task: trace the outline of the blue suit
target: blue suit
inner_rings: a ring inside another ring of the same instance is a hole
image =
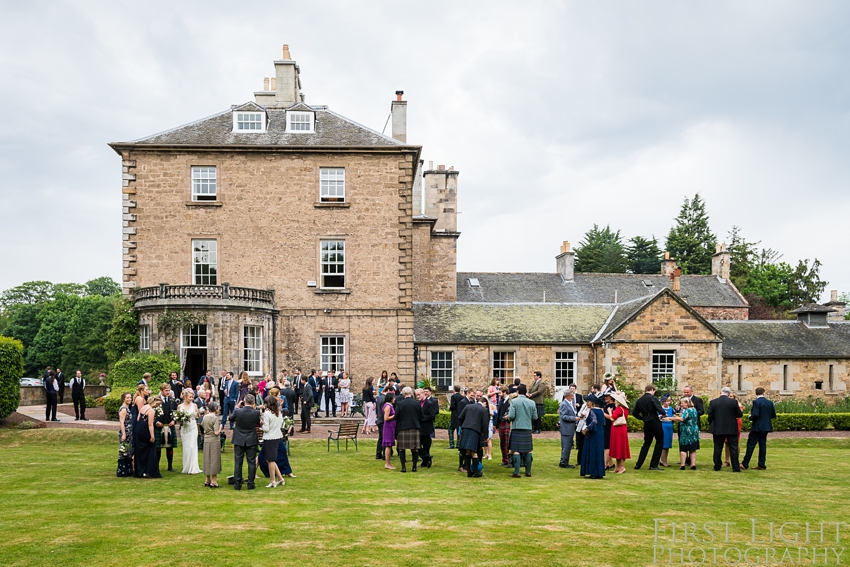
[[[772,431],[772,421],[776,416],[775,408],[773,402],[761,396],[755,399],[752,406],[749,418],[752,424],[750,432],[748,436],[746,452],[743,460],[741,464],[744,468],[748,468],[753,453],[757,444],[759,448],[758,455],[758,467],[762,468],[766,468],[766,439],[769,432]]]
[[[238,397],[238,385],[236,379],[230,379],[229,384],[226,385],[224,391],[224,397],[222,401],[222,427],[224,427],[229,415],[235,408]],[[233,430],[233,424],[231,421],[230,425],[230,429]]]

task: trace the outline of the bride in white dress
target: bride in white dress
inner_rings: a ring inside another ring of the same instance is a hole
[[[198,430],[197,426],[198,408],[193,402],[193,392],[189,389],[182,391],[183,403],[177,408],[194,417],[181,425],[181,440],[183,448],[182,459],[183,465],[182,474],[199,474],[202,472],[198,463]]]

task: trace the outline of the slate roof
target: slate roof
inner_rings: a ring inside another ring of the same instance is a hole
[[[237,145],[252,146],[344,146],[395,147],[407,145],[364,126],[333,112],[325,107],[320,106],[312,107],[301,102],[286,109],[271,108],[265,109],[269,118],[266,132],[258,133],[233,133],[232,111],[237,109],[264,108],[256,103],[245,103],[217,114],[167,131],[130,142],[109,144],[114,147],[130,145],[219,146]],[[285,112],[290,109],[300,111],[316,111],[315,133],[285,133]]]
[[[459,302],[486,302],[509,303],[542,302],[545,290],[545,302],[570,303],[614,303],[616,290],[618,304],[650,295],[654,295],[663,288],[671,288],[670,278],[661,275],[576,273],[573,281],[565,282],[558,273],[493,273],[465,272],[457,274],[457,298]],[[690,306],[707,307],[746,307],[747,304],[730,283],[715,276],[683,275],[680,280],[681,294]],[[479,278],[480,288],[470,287],[468,278]]]
[[[414,303],[414,340],[420,344],[509,343],[589,343],[614,309],[614,305],[524,304]]]
[[[810,328],[798,321],[711,321],[712,325],[719,329],[725,338],[722,349],[723,358],[850,358],[850,324],[842,322],[829,323],[828,327]]]

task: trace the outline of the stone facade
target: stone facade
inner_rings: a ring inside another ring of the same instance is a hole
[[[848,375],[847,371],[850,366],[850,359],[801,359],[797,358],[779,359],[742,359],[728,358],[723,361],[722,385],[731,387],[735,391],[745,396],[754,396],[753,390],[758,387],[763,387],[771,393],[771,398],[776,395],[821,398],[829,402],[847,394]]]

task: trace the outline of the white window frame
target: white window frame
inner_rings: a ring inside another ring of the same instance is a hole
[[[263,376],[263,327],[258,325],[243,325],[242,342],[242,370],[247,372],[250,376]]]
[[[651,381],[654,383],[659,379],[669,376],[676,382],[676,350],[660,349],[658,350],[653,350],[651,354]],[[670,357],[669,361],[662,361],[660,357]]]
[[[320,203],[344,203],[346,200],[345,175],[345,168],[337,167],[320,167]]]
[[[188,327],[181,328],[181,335],[180,340],[181,350],[190,349],[207,349],[207,324],[201,324]]]
[[[320,288],[325,289],[345,289],[347,284],[346,271],[346,257],[345,240],[341,239],[322,239],[320,242]],[[325,277],[342,277],[342,286],[334,286],[326,285]],[[332,253],[334,255],[332,260],[331,258]]]
[[[498,379],[501,384],[511,384],[516,376],[516,351],[510,350],[503,351],[493,351],[491,363],[492,371],[492,378]],[[497,368],[497,358],[501,359]],[[506,365],[509,361],[510,366]]]
[[[191,166],[191,197],[192,201],[217,201],[217,168],[214,166]]]
[[[454,351],[430,351],[429,364],[429,376],[439,390],[451,391],[453,387],[454,373]],[[438,364],[435,368],[435,362]]]
[[[151,348],[150,341],[150,332],[151,328],[150,325],[139,325],[139,352],[150,352]]]
[[[563,387],[567,387],[571,384],[577,384],[576,375],[577,352],[573,351],[555,351],[554,356],[554,368],[553,375],[556,388]]]
[[[233,111],[233,132],[242,133],[264,133],[266,130],[266,116],[264,112],[260,111]]]
[[[315,113],[302,111],[286,111],[286,133],[315,133]]]
[[[192,253],[192,279],[193,285],[218,285],[218,264],[217,259],[218,255],[217,244],[217,240],[213,239],[192,239],[191,243]],[[203,273],[203,266],[206,266],[206,274]]]
[[[320,367],[322,371],[338,371],[346,368],[346,341],[344,335],[322,335],[320,338]]]

